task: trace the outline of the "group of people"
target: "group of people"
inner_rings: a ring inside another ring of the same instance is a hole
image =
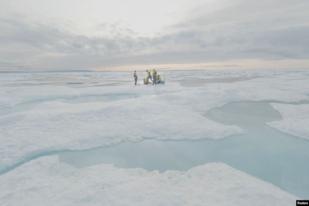
[[[164,83],[164,82],[161,78],[161,76],[157,73],[158,72],[154,69],[150,70],[146,70],[146,76],[143,81],[145,85],[150,84],[154,85]],[[135,84],[136,85],[137,85],[138,75],[137,77],[137,73],[135,70],[133,75]]]

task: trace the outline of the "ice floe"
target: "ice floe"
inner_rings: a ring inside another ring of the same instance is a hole
[[[2,205],[10,206],[23,205],[40,205],[77,206],[82,205],[95,206],[108,205],[112,206],[129,205],[139,205],[143,206],[158,205],[196,205],[245,206],[250,205],[254,206],[271,205],[289,206],[295,204],[296,197],[285,192],[271,184],[264,182],[221,163],[212,163],[196,167],[184,172],[176,171],[169,171],[162,173],[155,171],[150,172],[143,169],[123,169],[104,164],[80,169],[75,168],[58,161],[56,156],[50,156],[30,162],[20,167],[9,173],[0,176],[0,201]]]
[[[144,139],[167,139],[171,140],[194,139],[202,139],[206,138],[217,139],[236,134],[241,132],[241,129],[235,126],[227,126],[208,119],[206,117],[183,106],[172,105],[162,101],[156,97],[144,97],[136,99],[112,102],[108,103],[101,102],[95,102],[74,104],[59,102],[53,102],[43,103],[26,111],[11,114],[0,117],[0,136],[2,144],[0,146],[1,155],[0,164],[8,164],[13,162],[30,153],[45,150],[74,149],[82,149],[118,143],[125,141],[140,141]]]
[[[309,139],[309,104],[292,105],[288,104],[277,104],[273,103],[272,105],[275,109],[279,111],[283,118],[281,120],[268,123],[271,127],[275,128],[283,132],[288,133],[292,135],[304,138]]]

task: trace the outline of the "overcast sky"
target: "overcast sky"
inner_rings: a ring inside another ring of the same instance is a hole
[[[82,0],[0,0],[0,70],[27,69],[45,70],[94,69],[111,69],[119,67],[133,67],[137,65],[196,65],[211,64],[222,62],[237,64],[243,62],[255,62],[258,66],[265,62],[281,62],[292,67],[309,67],[309,0],[172,0]]]

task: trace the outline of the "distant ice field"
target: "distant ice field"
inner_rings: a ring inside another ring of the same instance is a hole
[[[147,169],[150,173],[154,170],[165,171],[177,170],[186,171],[202,165],[211,168],[214,162],[224,163],[277,186],[277,190],[285,190],[299,197],[309,197],[309,169],[304,163],[309,160],[309,131],[307,125],[309,125],[309,70],[210,70],[208,71],[169,71],[161,72],[166,81],[166,85],[148,86],[142,85],[143,72],[139,72],[139,84],[134,87],[132,74],[128,72],[57,72],[35,73],[0,73],[0,175],[0,182],[7,186],[15,179],[31,178],[31,172],[21,176],[14,171],[25,167],[28,171],[29,165],[38,169],[38,175],[45,169],[35,165],[54,155],[58,156],[59,162],[53,159],[52,164],[63,164],[78,168],[75,172],[83,178],[83,171],[88,167],[108,167],[105,165],[113,164],[117,170],[123,168],[124,174],[135,168]],[[8,195],[0,192],[0,198],[4,198]],[[7,174],[14,179],[5,180]],[[8,205],[15,203],[8,198]],[[40,187],[31,182],[32,187]],[[19,193],[13,188],[10,192]]]

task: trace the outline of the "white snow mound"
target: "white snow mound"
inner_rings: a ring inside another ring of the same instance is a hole
[[[292,135],[304,138],[309,139],[309,104],[296,105],[286,104],[278,104],[272,103],[274,104],[270,104],[282,115],[282,120],[268,123],[268,125],[281,131]]]
[[[104,205],[115,206],[126,205],[143,206],[174,205],[181,206],[190,205],[203,206],[207,205],[230,206],[257,206],[274,205],[287,206],[294,205],[297,198],[268,183],[264,182],[221,163],[213,163],[202,166],[196,167],[185,172],[175,171],[169,171],[162,173],[155,171],[151,172],[141,169],[123,169],[104,164],[81,169],[77,169],[63,163],[60,163],[55,156],[50,156],[39,159],[26,164],[4,175],[0,176],[0,201],[2,205],[11,206],[21,205],[46,206],[77,206],[81,205],[94,206],[100,206]]]

